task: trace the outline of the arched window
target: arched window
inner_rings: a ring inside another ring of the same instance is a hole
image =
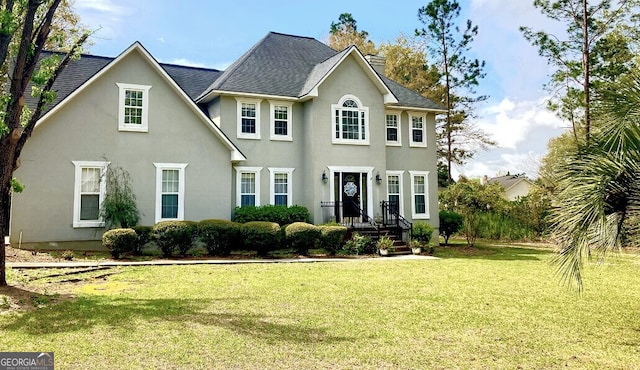
[[[337,143],[356,144],[365,145],[369,144],[369,134],[368,107],[364,107],[357,97],[350,95],[345,95],[340,100],[338,104],[332,104],[333,128],[333,137],[332,142]]]

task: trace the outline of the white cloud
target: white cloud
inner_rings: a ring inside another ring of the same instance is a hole
[[[164,37],[160,37],[156,39],[157,41],[163,44],[165,43],[165,41]]]
[[[545,104],[546,98],[536,100],[518,101],[513,101],[507,97],[496,105],[488,107],[481,112],[481,118],[478,122],[478,126],[486,132],[496,141],[499,148],[504,148],[515,149],[521,144],[526,141],[532,130],[542,127],[558,128],[562,127],[562,121],[551,112],[546,109]]]
[[[114,0],[75,0],[75,7],[78,9],[82,9],[94,11],[102,13],[119,14],[126,13],[126,7],[114,4]]]
[[[97,30],[97,38],[116,38],[123,28],[124,18],[133,13],[133,8],[117,4],[115,0],[75,0],[74,8],[80,16],[82,23],[91,29]]]

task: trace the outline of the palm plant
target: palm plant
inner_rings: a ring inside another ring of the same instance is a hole
[[[569,160],[560,164],[557,172],[558,178],[552,221],[553,234],[560,247],[559,253],[555,260],[559,266],[559,272],[568,284],[575,284],[578,290],[582,290],[582,273],[583,261],[594,255],[603,259],[608,252],[617,250],[620,246],[625,224],[630,218],[640,215],[640,116],[640,71],[634,71],[610,89],[601,93],[598,106],[598,125],[588,146],[579,145],[569,155]]]

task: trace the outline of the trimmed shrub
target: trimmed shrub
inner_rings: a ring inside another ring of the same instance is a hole
[[[291,206],[291,207],[271,205],[259,206],[261,207],[250,206],[236,207],[234,211],[234,221],[240,223],[245,223],[255,221],[264,221],[277,223],[282,226],[296,222],[310,222],[310,214],[306,207],[298,206]]]
[[[321,234],[320,242],[320,246],[324,249],[331,255],[335,255],[336,253],[342,246],[344,238],[347,233],[347,229],[345,226],[329,225],[321,225],[319,227]]]
[[[233,246],[240,242],[240,229],[241,225],[233,221],[218,219],[209,219],[201,221],[198,225],[198,233],[200,240],[204,243],[209,255],[222,256],[229,256]]]
[[[412,238],[417,240],[421,242],[426,245],[430,242],[434,229],[430,224],[423,222],[414,222],[412,229]]]
[[[266,256],[270,251],[275,250],[280,239],[280,227],[277,223],[262,221],[253,221],[245,223],[241,226],[241,233],[245,246],[256,251],[259,256]]]
[[[163,221],[155,225],[151,235],[161,249],[163,257],[167,258],[173,255],[174,251],[178,250],[181,256],[185,256],[192,243],[192,236],[193,228],[189,223],[182,221]]]
[[[315,245],[319,241],[321,234],[320,229],[315,225],[303,222],[295,222],[285,227],[285,234],[287,240],[293,248],[295,248],[297,253],[301,255],[308,255],[309,249]]]
[[[136,232],[137,238],[137,243],[132,251],[134,255],[141,255],[143,247],[150,241],[153,228],[152,226],[139,226],[141,225],[132,227],[132,229]]]
[[[447,245],[450,237],[461,229],[463,225],[463,217],[459,214],[455,212],[446,210],[441,210],[439,213],[439,233],[444,237],[445,245]]]
[[[117,259],[122,254],[132,251],[137,243],[137,236],[135,231],[130,228],[120,228],[106,231],[102,237],[102,245],[108,249],[113,257]]]

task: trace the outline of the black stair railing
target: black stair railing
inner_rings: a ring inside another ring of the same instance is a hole
[[[412,223],[410,222],[401,215],[400,216],[398,203],[386,201],[382,201],[381,204],[382,211],[383,225],[389,227],[389,226],[396,227],[404,231],[407,231],[409,236],[409,241],[411,238],[410,233],[412,229]]]
[[[347,225],[353,227],[358,226],[362,224],[366,224],[371,226],[375,226],[374,220],[364,211],[360,207],[358,203],[354,201],[321,201],[321,207],[329,210],[329,218],[333,217],[337,223]]]

